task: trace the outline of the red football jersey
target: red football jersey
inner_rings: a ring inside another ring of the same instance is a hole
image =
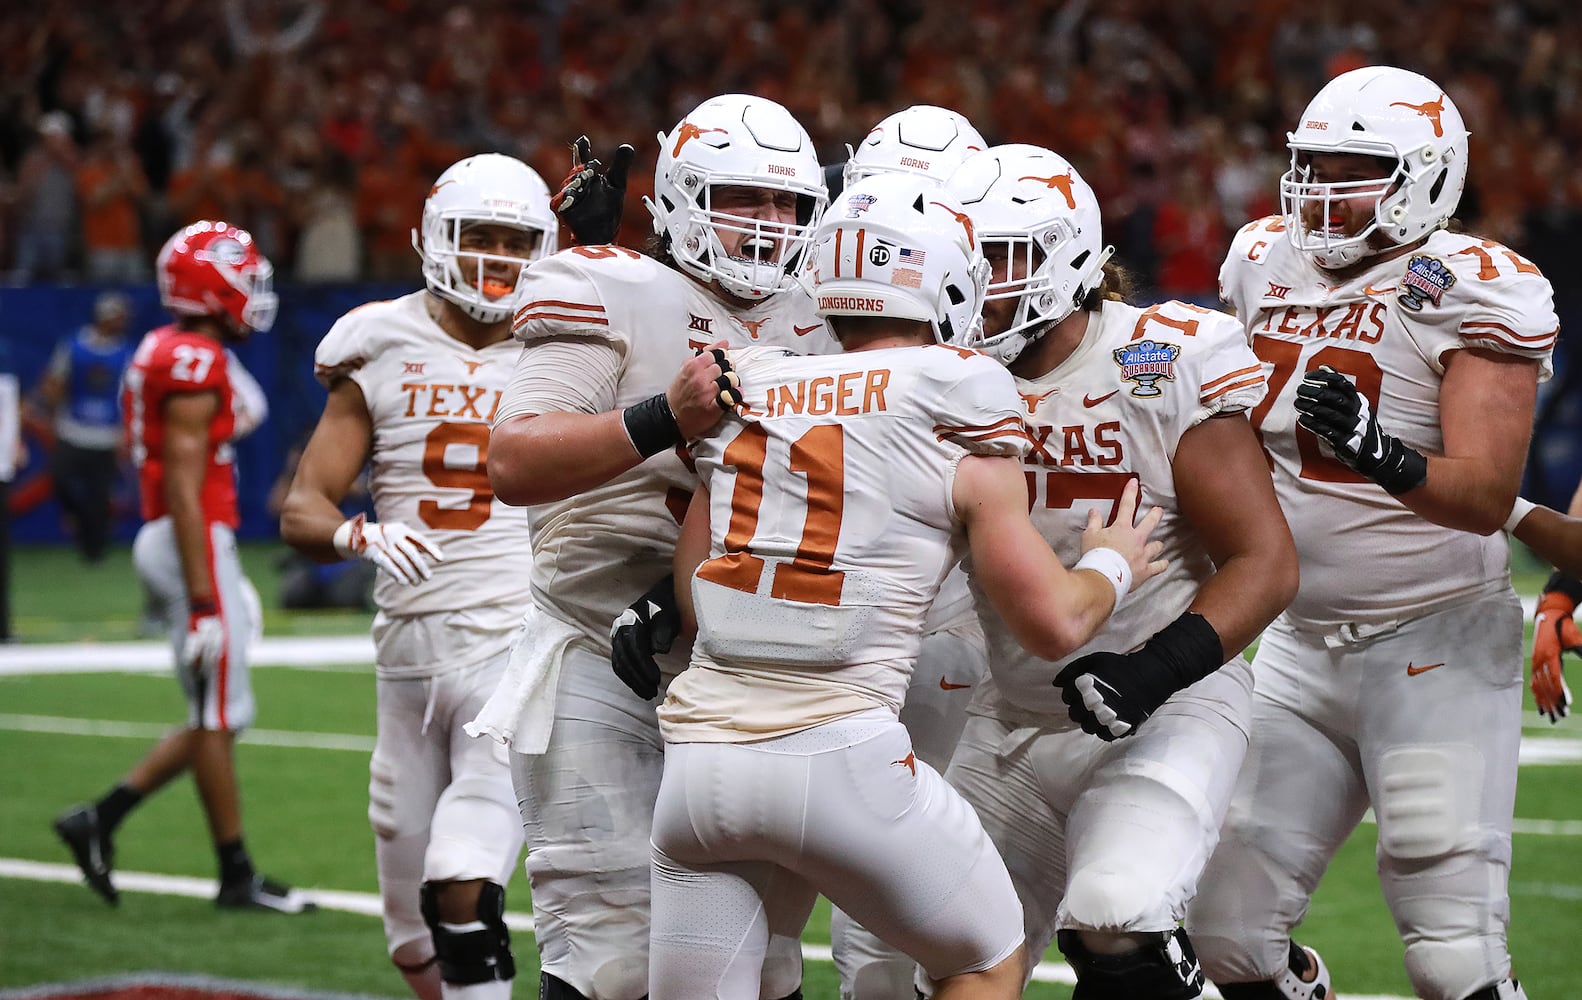
[[[219,395],[219,410],[209,426],[206,465],[200,499],[206,522],[220,521],[236,527],[238,516],[231,440],[235,425],[232,392],[224,346],[211,338],[167,325],[145,334],[126,373],[123,386],[123,409],[130,453],[139,471],[142,515],[148,521],[168,514],[164,491],[164,400],[174,394],[211,391]]]

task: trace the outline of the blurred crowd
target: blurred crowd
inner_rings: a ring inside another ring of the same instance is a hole
[[[112,4],[5,4],[0,23],[0,274],[13,280],[144,281],[159,241],[180,223],[219,216],[252,229],[284,278],[308,281],[418,278],[408,238],[431,180],[450,162],[474,151],[505,151],[534,165],[553,188],[568,168],[570,140],[587,132],[597,153],[629,140],[639,150],[622,242],[640,243],[648,228],[634,197],[651,190],[654,134],[710,94],[757,92],[786,104],[811,132],[826,163],[837,161],[882,116],[912,103],[942,104],[965,113],[992,142],[1031,141],[1065,153],[1098,190],[1109,237],[1145,282],[1168,296],[1211,298],[1223,249],[1241,222],[1277,210],[1276,180],[1287,164],[1283,136],[1322,81],[1351,67],[1384,61],[1422,72],[1445,86],[1473,131],[1471,182],[1460,214],[1468,227],[1529,254],[1553,276],[1569,269],[1582,192],[1571,158],[1582,149],[1582,11],[1561,0],[1469,0],[1384,4],[1368,0],[1182,0],[1018,0],[990,5],[941,0],[394,0],[119,0]]]

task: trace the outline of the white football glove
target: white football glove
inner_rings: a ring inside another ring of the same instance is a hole
[[[338,526],[333,538],[335,549],[344,557],[358,557],[370,562],[406,585],[416,585],[432,577],[431,563],[442,561],[444,557],[438,545],[400,522],[368,523],[364,514],[360,514]]]
[[[226,637],[224,621],[211,601],[194,605],[190,612],[187,632],[181,648],[180,661],[182,668],[200,676],[212,676],[226,650]]]

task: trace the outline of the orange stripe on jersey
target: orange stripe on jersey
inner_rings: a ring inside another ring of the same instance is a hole
[[[1005,430],[997,432],[973,433],[939,433],[936,438],[942,442],[948,439],[952,440],[978,443],[999,442],[1010,444],[1029,445],[1033,444],[1031,437],[1024,431]]]
[[[605,312],[604,307],[597,303],[590,304],[564,300],[535,300],[525,304],[523,310],[544,306],[550,306],[570,309],[585,310],[592,312]]]
[[[524,313],[519,313],[512,322],[517,325],[533,320],[561,320],[581,323],[589,325],[609,325],[608,319],[602,316],[597,317],[549,312],[537,312],[530,315],[526,314],[524,309]]]
[[[1025,425],[1023,418],[1019,416],[1008,417],[987,425],[935,425],[934,430],[936,434],[944,432],[953,433],[967,433],[997,430],[1015,426],[1020,431]]]
[[[1208,402],[1235,390],[1262,384],[1264,380],[1261,374],[1220,388],[1211,393],[1201,396],[1200,402]]]
[[[1261,365],[1255,365],[1231,372],[1206,383],[1201,387],[1201,391],[1205,393],[1216,388],[1222,384],[1228,381],[1241,379],[1250,374],[1261,374]]]
[[[1524,344],[1536,345],[1547,341],[1551,341],[1558,335],[1558,328],[1544,334],[1524,335],[1503,324],[1491,322],[1470,322],[1462,325],[1461,332],[1470,338],[1477,339],[1496,339],[1511,340]]]

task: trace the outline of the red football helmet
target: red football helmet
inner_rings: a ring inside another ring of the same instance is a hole
[[[256,247],[250,232],[225,222],[205,220],[187,226],[168,239],[158,255],[156,269],[162,306],[177,316],[226,316],[241,331],[267,331],[273,324],[279,299],[272,291],[272,266]]]

